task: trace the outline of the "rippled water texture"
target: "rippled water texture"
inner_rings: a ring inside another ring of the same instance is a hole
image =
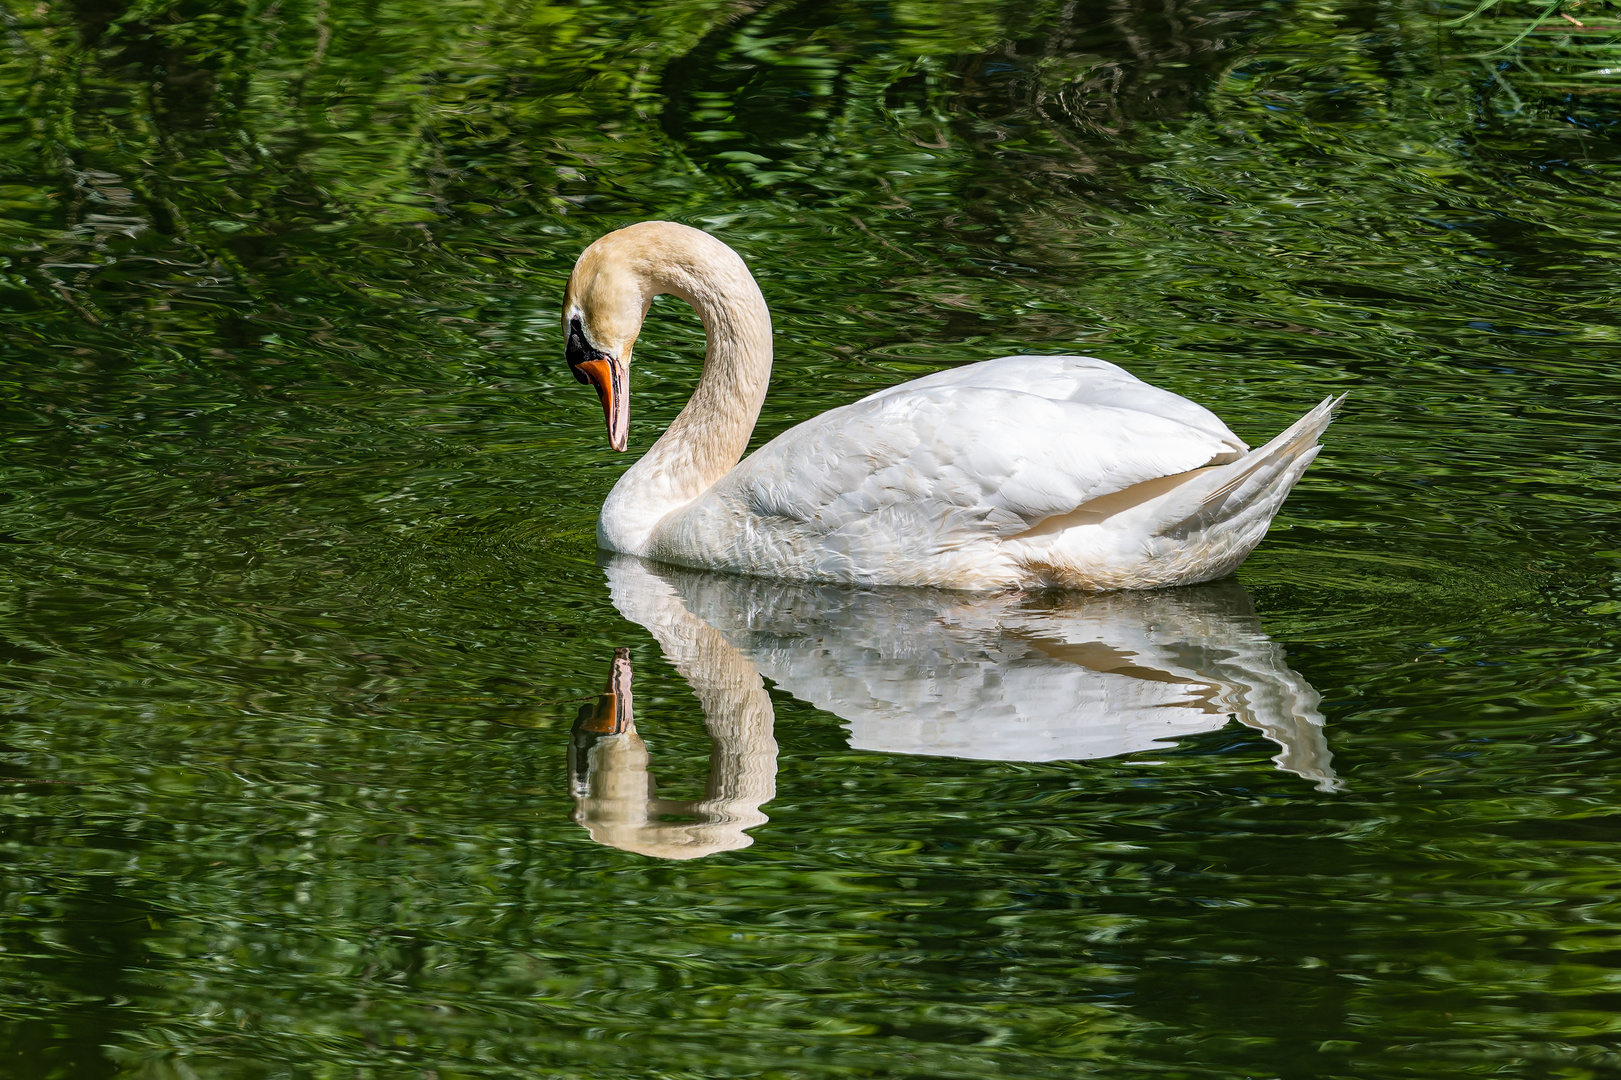
[[[1621,690],[1621,373],[1621,114],[1610,62],[1621,14],[1600,2],[1512,7],[1316,0],[1231,9],[1209,2],[322,0],[0,2],[0,262],[4,723],[0,738],[0,1076],[22,1078],[1305,1078],[1621,1077],[1621,865],[1616,856]],[[754,265],[778,326],[778,367],[758,438],[905,377],[1014,351],[1094,353],[1208,405],[1255,443],[1331,393],[1351,393],[1321,456],[1236,580],[1145,597],[957,596],[789,587],[598,559],[592,529],[600,498],[691,392],[703,343],[695,316],[665,297],[639,343],[630,456],[608,452],[596,401],[564,368],[557,305],[574,254],[610,227],[661,216],[715,230]]]

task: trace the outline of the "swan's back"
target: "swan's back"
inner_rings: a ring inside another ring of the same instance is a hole
[[[1030,394],[1057,402],[1070,402],[1106,406],[1175,421],[1213,437],[1229,448],[1209,464],[1234,460],[1248,450],[1248,445],[1236,436],[1218,416],[1189,399],[1147,383],[1114,364],[1094,357],[1016,355],[954,367],[879,391],[862,400],[872,400],[920,390],[942,388],[1007,390]]]

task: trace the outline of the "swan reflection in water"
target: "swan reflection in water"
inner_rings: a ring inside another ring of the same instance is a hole
[[[878,752],[1026,762],[1093,759],[1163,748],[1168,740],[1220,728],[1234,718],[1278,743],[1277,766],[1331,792],[1337,788],[1315,690],[1284,663],[1284,650],[1264,634],[1245,590],[1234,581],[1152,592],[973,595],[941,591],[808,585],[660,566],[618,554],[605,562],[613,602],[623,616],[645,627],[699,698],[713,746],[706,796],[692,801],[658,799],[645,745],[635,729],[629,650],[615,650],[607,691],[582,713],[569,747],[575,818],[599,843],[665,859],[690,859],[751,844],[747,830],[768,820],[760,808],[775,796],[776,756],[772,706],[763,681],[846,721],[851,748]]]

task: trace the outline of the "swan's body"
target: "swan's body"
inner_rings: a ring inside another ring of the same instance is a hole
[[[1208,581],[1230,573],[1260,541],[1287,493],[1312,461],[1337,401],[1325,401],[1272,442],[1253,452],[1211,412],[1102,360],[1075,356],[1011,356],[952,369],[882,391],[804,422],[740,461],[764,398],[771,364],[770,317],[753,278],[734,251],[706,233],[668,222],[644,222],[601,238],[579,257],[563,306],[571,367],[600,390],[614,447],[623,450],[628,422],[628,362],[651,297],[672,292],[697,308],[709,336],[704,374],[690,402],[648,453],[625,473],[604,504],[598,527],[600,547],[680,565],[804,581],[918,585],[974,590],[1015,587],[1146,588]]]

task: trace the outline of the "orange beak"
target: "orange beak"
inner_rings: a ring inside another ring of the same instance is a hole
[[[628,371],[624,364],[610,356],[582,362],[574,366],[595,388],[602,404],[610,443],[613,449],[621,452],[626,449],[628,434]]]

